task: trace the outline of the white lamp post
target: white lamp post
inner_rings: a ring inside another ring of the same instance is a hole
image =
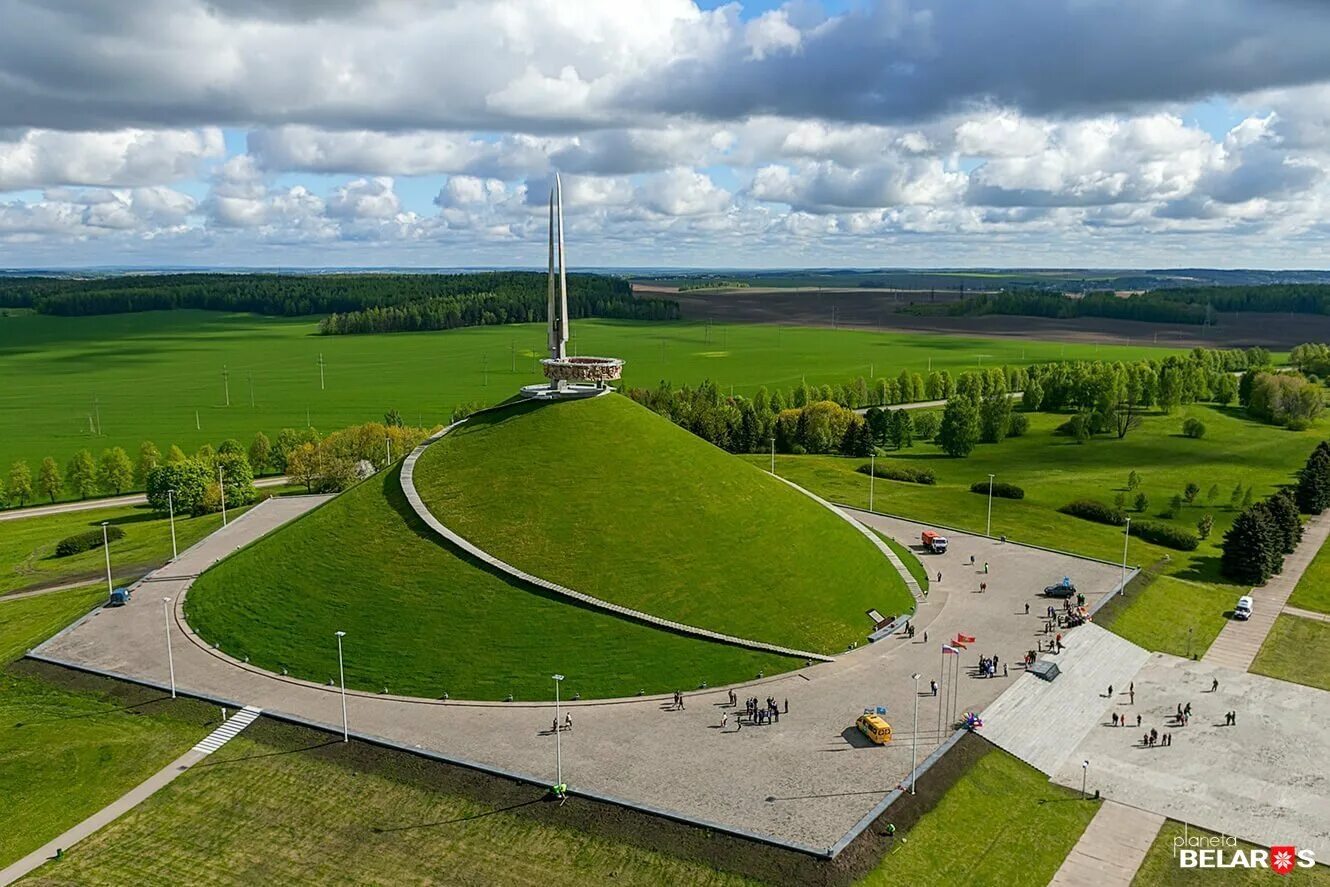
[[[870,453],[870,471],[869,475],[870,479],[869,511],[873,513],[874,498],[875,464],[875,453]]]
[[[554,724],[556,740],[556,785],[563,786],[561,763],[561,741],[560,718],[560,684],[565,679],[563,674],[556,674],[551,677],[555,681],[556,704],[556,711]]]
[[[176,535],[174,521],[173,496],[175,491],[172,489],[168,489],[168,504],[170,519],[170,525],[172,545],[172,562],[178,558]]]
[[[992,504],[993,486],[995,475],[990,473],[988,476],[989,481],[987,517],[986,530],[986,536],[991,537],[991,516]]]
[[[387,451],[387,459],[389,467],[392,463],[391,446],[391,437],[386,437],[385,439]]]
[[[771,448],[771,464],[770,473],[774,475],[775,473],[775,444],[776,440],[773,436],[770,440]]]
[[[108,597],[114,590],[112,581],[110,557],[109,556],[109,544],[107,528],[108,522],[104,521],[100,523],[103,533],[103,538],[108,588]]]
[[[1131,519],[1128,515],[1126,519],[1126,523],[1124,531],[1124,549],[1119,594],[1123,594],[1125,590],[1128,550],[1128,546],[1130,534],[1130,527]]]
[[[1083,772],[1083,778],[1081,794],[1081,798],[1085,800],[1086,794],[1086,790],[1088,770],[1090,763],[1088,760],[1083,760],[1082,764]]]
[[[347,712],[345,684],[343,660],[343,647],[342,640],[345,636],[346,632],[340,630],[335,632],[337,640],[338,652],[340,686],[343,721],[343,742],[349,741],[349,734]]]
[[[223,526],[227,526],[227,520],[225,496],[224,485],[224,478],[223,469],[221,465],[218,466],[219,482],[219,487]]]
[[[171,645],[170,620],[170,613],[169,606],[172,599],[168,597],[163,597],[163,605],[165,620],[166,644],[171,691],[172,698],[176,698],[177,696],[173,662],[173,657]]]
[[[918,708],[919,702],[919,697],[918,684],[920,677],[920,673],[913,673],[912,677],[914,681],[914,727],[912,737],[912,764],[910,790],[912,795],[916,793],[915,788],[917,765]]]

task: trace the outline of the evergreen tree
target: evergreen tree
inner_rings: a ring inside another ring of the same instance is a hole
[[[1280,549],[1285,554],[1292,554],[1302,536],[1302,528],[1295,501],[1289,490],[1281,490],[1264,502],[1278,533]]]
[[[1330,504],[1330,453],[1319,445],[1312,453],[1300,473],[1296,494],[1296,501],[1300,511],[1307,514],[1321,514]]]
[[[944,410],[938,436],[938,443],[942,450],[952,457],[967,457],[979,440],[979,409],[977,399],[967,395],[952,396]]]
[[[1136,491],[1139,487],[1141,482],[1140,477],[1137,471],[1131,470],[1129,473],[1127,481],[1127,489],[1130,491]]]
[[[1222,546],[1221,571],[1224,576],[1246,585],[1257,586],[1264,584],[1273,574],[1271,568],[1272,560],[1279,555],[1274,540],[1274,533],[1268,513],[1264,508],[1254,506],[1240,513],[1224,537]]]

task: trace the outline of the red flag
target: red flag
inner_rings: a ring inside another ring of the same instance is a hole
[[[956,647],[963,649],[968,649],[967,643],[962,642],[959,638],[952,641],[951,644]]]
[[[975,637],[958,633],[957,638],[960,641],[966,643],[973,643],[977,640]]]

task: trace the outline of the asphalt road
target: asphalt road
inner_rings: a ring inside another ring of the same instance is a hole
[[[104,508],[146,504],[146,495],[140,493],[113,497],[59,503],[48,505],[0,511],[0,521],[13,520]],[[291,481],[288,476],[263,477],[255,481],[255,486],[261,488],[284,485]]]

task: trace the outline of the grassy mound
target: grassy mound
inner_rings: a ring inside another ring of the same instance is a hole
[[[427,449],[415,471],[416,486],[432,512],[455,531],[492,554],[528,572],[600,598],[666,618],[752,639],[821,652],[838,652],[872,628],[864,612],[902,613],[913,605],[904,583],[879,550],[845,521],[800,492],[716,448],[624,397],[615,395],[582,401],[518,406],[479,416]]]
[[[189,621],[200,635],[226,652],[273,671],[287,668],[292,675],[322,682],[337,675],[335,631],[346,630],[346,677],[351,687],[420,696],[489,699],[544,699],[553,696],[550,674],[565,672],[564,696],[607,697],[690,689],[707,680],[712,686],[799,667],[801,661],[688,638],[584,608],[516,586],[460,557],[418,521],[401,493],[397,472],[384,472],[216,565],[193,585],[186,600]]]

